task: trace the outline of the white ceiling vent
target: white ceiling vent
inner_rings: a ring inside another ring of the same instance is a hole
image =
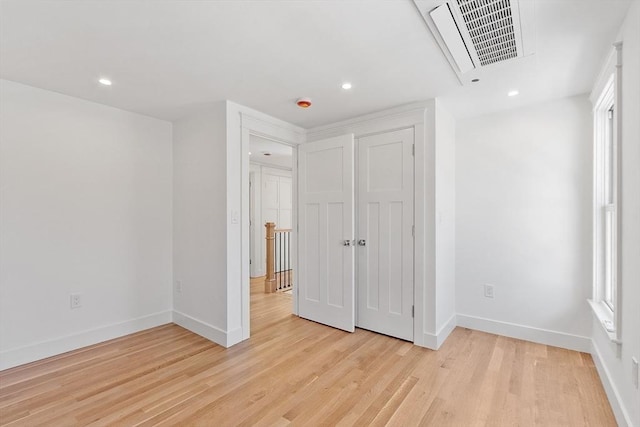
[[[510,0],[488,0],[484,1],[474,0],[457,0],[466,28],[469,33],[479,61],[482,66],[517,57],[516,37]]]
[[[413,0],[458,76],[463,83],[477,77],[481,68],[512,59],[533,54],[535,45],[533,20],[534,6],[533,0],[450,0],[443,3],[442,0]]]
[[[460,34],[460,30],[454,19],[450,6],[445,4],[432,10],[430,15],[452,58],[459,72],[464,73],[471,70],[475,67],[472,61],[470,54],[466,45]]]

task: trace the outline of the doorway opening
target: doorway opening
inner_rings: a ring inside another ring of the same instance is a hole
[[[293,249],[294,245],[294,150],[292,146],[266,137],[250,134],[249,139],[249,257],[250,283],[250,300],[252,307],[258,300],[260,305],[282,305],[285,300],[291,314],[293,308],[293,292],[295,285],[294,254]]]

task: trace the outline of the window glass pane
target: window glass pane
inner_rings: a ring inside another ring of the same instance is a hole
[[[607,206],[605,209],[604,252],[604,279],[603,300],[613,311],[614,303],[615,275],[615,257],[614,253],[615,247],[615,220],[615,209],[611,206]]]
[[[610,204],[614,203],[614,157],[614,140],[613,136],[614,130],[613,111],[613,105],[609,110],[607,115],[604,151],[604,201],[606,204]]]

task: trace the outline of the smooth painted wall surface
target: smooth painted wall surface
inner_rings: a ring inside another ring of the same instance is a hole
[[[622,343],[620,357],[616,352],[615,344],[611,343],[597,320],[593,319],[593,341],[594,347],[603,364],[607,374],[625,412],[624,422],[634,426],[640,426],[640,391],[632,382],[632,371],[631,358],[635,356],[640,361],[640,118],[640,2],[634,2],[631,7],[621,30],[619,39],[623,41],[622,98],[622,262]],[[619,425],[624,425],[623,420],[618,419]]]
[[[455,155],[455,121],[452,115],[436,101],[435,115],[435,131],[436,135],[435,158],[436,177],[435,188],[436,209],[435,220],[436,270],[435,274],[436,286],[436,333],[447,327],[455,324],[455,280],[455,196],[456,192],[455,183],[456,160]]]
[[[135,331],[143,318],[160,314],[163,319],[170,322],[172,265],[171,206],[172,189],[171,178],[171,123],[0,79],[0,353],[3,367],[26,362]],[[82,308],[70,309],[70,293],[81,293]],[[147,328],[155,325],[143,322]]]
[[[227,284],[227,241],[226,186],[227,179],[226,154],[226,104],[221,102],[199,113],[175,122],[173,128],[173,186],[174,190],[173,219],[174,310],[180,315],[185,315],[190,323],[184,326],[220,344],[226,343]],[[182,324],[181,317],[177,317],[177,323]],[[181,293],[177,285],[181,282]]]
[[[592,187],[592,132],[591,107],[587,96],[577,96],[519,109],[458,121],[456,129],[456,307],[458,314],[584,337],[591,336],[590,309],[585,301],[591,296],[592,254],[591,233]],[[484,298],[483,284],[493,284],[494,299]]]

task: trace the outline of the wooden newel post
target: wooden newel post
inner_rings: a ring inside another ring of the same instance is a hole
[[[274,269],[275,265],[275,230],[276,224],[272,222],[265,223],[266,231],[266,270],[265,289],[265,293],[271,293],[275,292],[276,284],[275,273]]]

